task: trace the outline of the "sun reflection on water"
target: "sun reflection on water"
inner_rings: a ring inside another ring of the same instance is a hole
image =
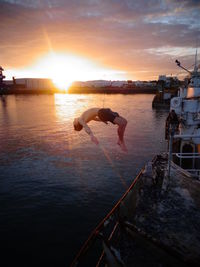
[[[89,106],[90,102],[90,97],[89,97],[86,95],[65,94],[55,94],[54,97],[55,105],[56,115],[59,120],[64,122],[70,120],[71,120],[75,117],[76,117],[80,116],[83,111]]]

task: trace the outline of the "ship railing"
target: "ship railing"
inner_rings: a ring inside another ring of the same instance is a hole
[[[185,159],[186,158],[200,158],[200,153],[172,153],[172,155],[174,155],[179,158]]]
[[[198,177],[199,180],[200,176],[200,169],[184,169],[187,171],[193,176],[196,177]]]
[[[145,169],[142,169],[125,193],[110,212],[107,215],[99,224],[90,235],[80,250],[75,257],[70,266],[71,267],[80,267],[91,266],[100,267],[105,266],[106,255],[108,254],[110,259],[110,256],[114,262],[114,266],[124,266],[118,257],[117,253],[113,248],[112,240],[117,239],[117,233],[120,227],[126,213],[129,209],[130,203],[133,203],[133,198],[135,198],[134,191],[136,190],[141,177]]]
[[[185,139],[200,138],[200,135],[198,134],[189,134],[181,135],[175,134],[175,129],[171,127],[170,132],[169,146],[168,159],[168,175],[170,178],[171,170],[171,161],[173,161],[173,156],[177,157],[180,161],[179,160],[180,167],[183,167],[182,160],[189,159],[193,159],[192,166],[193,164],[192,168],[184,168],[184,170],[188,172],[193,176],[199,178],[200,178],[200,169],[197,169],[195,166],[195,159],[199,159],[200,157],[200,153],[196,152],[192,152],[188,153],[184,152],[175,152],[174,154],[172,147],[174,138],[175,139]]]
[[[183,159],[200,159],[200,153],[172,153],[172,155],[178,157],[176,158],[180,159],[180,161]],[[200,169],[194,168],[184,168],[185,171],[189,172],[192,176],[200,178]],[[182,165],[181,163],[180,165]],[[194,163],[193,164],[194,166]]]

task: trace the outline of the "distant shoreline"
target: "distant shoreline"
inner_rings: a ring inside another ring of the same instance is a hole
[[[157,88],[155,87],[150,88],[144,87],[125,88],[123,87],[102,87],[98,88],[90,87],[71,87],[70,89],[69,87],[68,93],[79,93],[77,94],[84,93],[96,93],[115,94],[144,94],[142,93],[155,94],[157,90]]]
[[[53,94],[57,93],[70,94],[155,94],[157,90],[156,88],[128,88],[116,87],[110,88],[112,87],[107,88],[101,87],[102,88],[86,87],[70,87],[67,92],[64,90],[59,90],[55,88],[49,89],[36,89],[18,88],[14,88],[10,87],[12,88],[5,88],[0,90],[0,95],[10,95],[17,94],[15,95],[22,94]]]

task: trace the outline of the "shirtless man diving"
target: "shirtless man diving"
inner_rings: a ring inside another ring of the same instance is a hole
[[[87,134],[91,137],[91,141],[98,145],[99,143],[97,139],[94,135],[90,128],[89,129],[88,123],[92,120],[101,122],[108,123],[108,121],[114,124],[118,125],[118,134],[119,140],[118,138],[118,143],[123,151],[127,151],[127,149],[124,140],[124,134],[127,123],[127,120],[119,115],[117,112],[113,112],[111,109],[105,108],[92,108],[87,110],[79,117],[74,119],[74,120],[73,124],[76,131],[81,131],[83,127]]]

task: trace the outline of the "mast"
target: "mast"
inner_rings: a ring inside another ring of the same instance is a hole
[[[198,70],[198,66],[197,61],[198,63],[197,56],[197,47],[196,50],[195,59],[194,70],[195,74]]]

